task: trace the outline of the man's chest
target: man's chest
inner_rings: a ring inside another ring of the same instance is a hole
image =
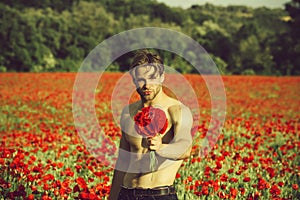
[[[126,139],[130,145],[131,149],[131,151],[140,151],[147,150],[148,148],[147,138],[142,136],[138,134],[135,128],[135,123],[132,117],[128,116],[127,116],[124,124],[123,131],[126,133],[125,136]],[[173,138],[174,134],[173,130],[173,126],[170,118],[169,115],[166,114],[167,120],[168,125],[166,130],[164,134],[160,135],[162,136],[162,142],[165,143],[170,143]]]

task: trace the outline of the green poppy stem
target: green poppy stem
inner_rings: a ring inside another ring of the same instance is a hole
[[[154,150],[150,150],[150,166],[149,166],[150,168],[151,174],[152,172],[151,181],[153,177],[153,172],[155,171],[156,165],[158,162],[157,158],[156,157],[155,152]]]

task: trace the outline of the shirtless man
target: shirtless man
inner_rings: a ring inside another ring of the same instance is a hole
[[[146,200],[174,200],[178,199],[173,185],[176,174],[182,163],[183,159],[189,157],[191,149],[192,141],[191,130],[193,122],[192,114],[189,109],[179,101],[166,95],[162,89],[162,84],[164,80],[164,69],[162,60],[158,55],[145,51],[139,51],[136,55],[133,61],[130,72],[137,91],[142,99],[125,107],[121,116],[121,122],[122,136],[120,142],[119,154],[114,173],[110,195],[110,200],[137,200],[141,199]],[[160,135],[150,138],[144,138],[135,132],[133,117],[144,107],[150,106],[162,109],[165,113],[168,121],[168,126],[165,132],[161,137]],[[154,172],[149,170],[149,164],[150,160],[149,153],[150,150],[154,150],[157,158],[157,168]]]

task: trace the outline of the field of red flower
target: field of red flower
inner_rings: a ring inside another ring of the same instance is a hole
[[[300,133],[300,77],[223,76],[227,99],[227,108],[226,119],[220,137],[210,153],[202,158],[197,156],[201,139],[205,136],[210,118],[210,99],[203,79],[196,75],[186,75],[185,78],[189,81],[197,95],[200,109],[200,117],[193,148],[193,155],[184,162],[176,177],[176,183],[179,199],[299,199],[300,167],[299,163]],[[0,77],[0,189],[0,199],[105,199],[109,192],[113,169],[93,157],[87,150],[77,133],[74,123],[72,112],[72,93],[76,73],[2,73]],[[96,91],[96,110],[98,120],[105,132],[112,139],[103,145],[116,146],[120,137],[120,129],[113,119],[110,107],[111,94],[117,81],[123,75],[119,73],[105,73]]]

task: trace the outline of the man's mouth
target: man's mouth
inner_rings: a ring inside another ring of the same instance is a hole
[[[151,91],[147,90],[149,91],[144,91],[142,92],[146,95],[150,95],[151,93]]]

